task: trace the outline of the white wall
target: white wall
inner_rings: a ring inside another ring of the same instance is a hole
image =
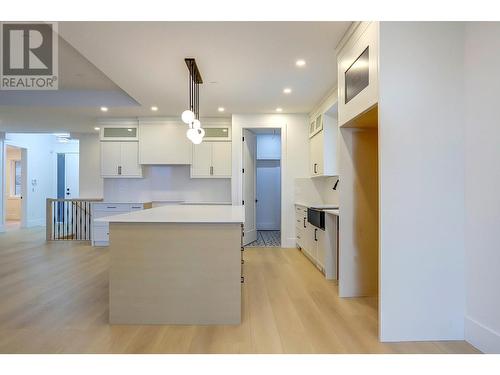
[[[256,205],[256,225],[258,230],[280,230],[281,226],[281,169],[280,165],[281,149],[281,138],[280,134],[257,134],[256,141],[256,154],[257,159],[256,166],[256,197],[258,201]]]
[[[232,203],[236,205],[241,204],[242,198],[242,128],[281,128],[282,150],[281,166],[282,178],[282,211],[281,218],[282,224],[281,241],[283,247],[295,247],[295,220],[294,197],[295,190],[294,185],[295,179],[301,177],[308,177],[309,156],[308,151],[308,117],[304,115],[270,115],[232,115],[232,130],[233,142],[232,153],[233,157],[231,191]]]
[[[0,197],[3,197],[5,193],[5,161],[4,163],[5,157],[5,148],[4,143],[5,133],[0,132]],[[4,200],[0,198],[0,232],[3,232],[5,230],[4,225],[5,218],[4,205]]]
[[[103,196],[106,201],[180,201],[200,203],[210,202],[211,203],[226,203],[231,202],[231,184],[230,179],[190,179],[190,166],[144,166],[144,178],[140,179],[104,179],[104,194]]]
[[[27,187],[26,198],[27,209],[26,226],[29,227],[40,225],[45,225],[45,210],[46,198],[56,196],[56,189],[55,172],[54,168],[55,164],[54,141],[54,136],[50,134],[18,134],[8,133],[6,136],[6,144],[27,149]],[[36,185],[31,184],[36,180]]]
[[[81,198],[103,198],[103,180],[100,171],[100,150],[99,135],[97,132],[94,134],[72,134],[72,136],[79,140],[79,150],[80,155],[79,164],[79,194]]]
[[[498,94],[500,90],[500,75],[498,71],[500,64],[500,53],[498,46],[500,39],[500,23],[496,22],[483,23],[467,23],[465,34],[465,95],[466,99],[465,152],[465,211],[466,305],[465,339],[486,353],[500,353],[500,294],[497,289],[500,284],[500,247],[498,237],[500,222],[500,169],[498,165],[500,158],[500,113],[498,109]]]
[[[464,154],[463,87],[464,27],[462,23],[431,22],[423,23],[408,22],[402,23],[382,22],[380,26],[379,120],[380,248],[380,336],[383,341],[463,339],[464,335]]]

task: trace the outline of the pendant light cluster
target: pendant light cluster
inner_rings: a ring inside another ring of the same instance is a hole
[[[199,71],[195,59],[191,58],[186,58],[185,61],[189,71],[189,109],[185,110],[181,115],[182,121],[188,125],[188,129],[186,134],[188,139],[189,139],[195,144],[200,144],[206,132],[201,128],[201,124],[199,120],[199,85],[203,83],[200,72]]]

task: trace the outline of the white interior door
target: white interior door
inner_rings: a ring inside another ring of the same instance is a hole
[[[65,199],[78,198],[79,196],[79,154],[75,153],[66,153],[65,156]]]
[[[243,177],[243,192],[245,211],[244,236],[243,241],[244,245],[255,241],[257,237],[256,224],[256,142],[255,134],[245,128],[243,134],[244,138],[243,145],[243,166],[244,170]]]

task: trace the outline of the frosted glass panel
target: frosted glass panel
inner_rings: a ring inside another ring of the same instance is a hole
[[[216,138],[214,137],[221,138],[228,138],[229,136],[229,131],[227,127],[215,128],[216,127],[212,128],[208,127],[204,128],[205,132],[205,137],[212,138]]]
[[[137,128],[133,127],[129,128],[124,127],[122,128],[114,128],[109,127],[111,128],[104,128],[103,133],[103,137],[106,138],[133,138],[137,137]]]

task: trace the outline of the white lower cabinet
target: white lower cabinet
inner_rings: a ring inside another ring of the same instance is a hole
[[[193,145],[193,153],[191,169],[191,178],[231,178],[231,161],[232,157],[231,152],[231,142],[203,142],[198,145]]]
[[[324,273],[327,279],[336,279],[337,249],[337,244],[336,239],[337,233],[336,222],[330,222],[330,217],[326,222],[328,223],[325,230],[315,227],[307,222],[307,208],[302,206],[296,205],[296,239],[297,245],[312,263]]]
[[[109,246],[109,224],[104,222],[96,222],[95,220],[100,218],[123,214],[144,209],[151,208],[151,203],[107,203],[100,202],[92,204],[92,217],[91,240],[92,246]]]

